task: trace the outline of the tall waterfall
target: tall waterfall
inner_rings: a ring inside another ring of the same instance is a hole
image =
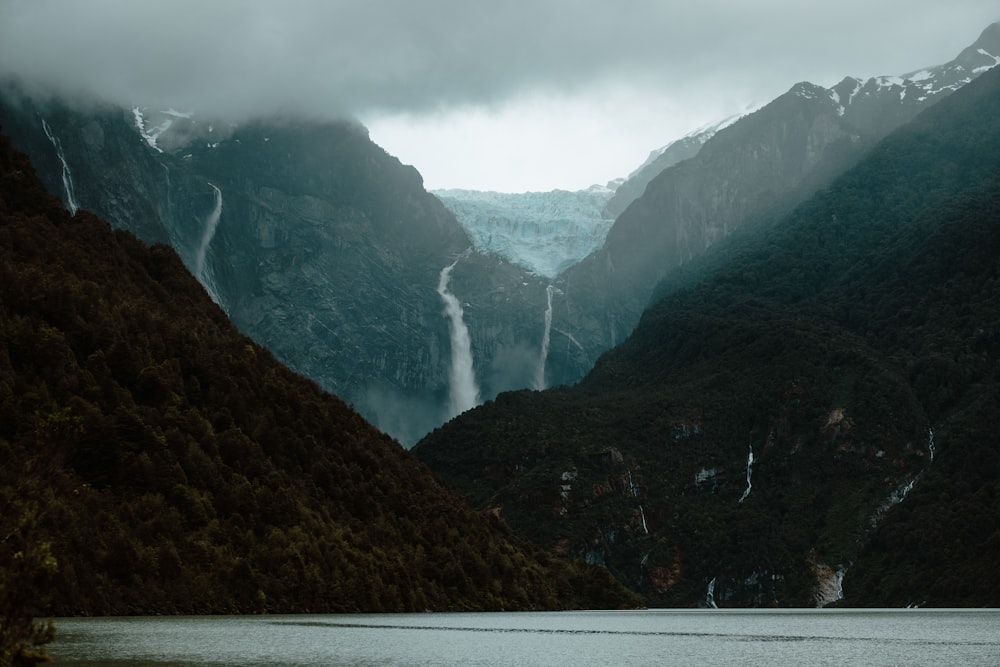
[[[62,164],[62,178],[67,200],[67,207],[73,216],[79,208],[79,206],[75,196],[71,173],[62,148],[61,143],[54,134],[46,121],[42,118],[42,123],[43,129],[47,137],[53,145]]]
[[[538,390],[546,389],[545,373],[547,357],[549,351],[552,319],[552,306],[553,294],[558,290],[552,285],[548,285],[546,289],[547,301],[547,306],[544,316],[544,327],[539,364],[536,373],[534,384],[534,388]]]
[[[474,375],[470,336],[464,320],[464,313],[460,302],[448,289],[451,271],[458,262],[457,258],[453,263],[441,270],[437,291],[444,302],[444,314],[448,317],[451,343],[451,365],[449,373],[449,419],[474,407],[479,403],[479,389]]]
[[[194,275],[205,288],[216,303],[221,305],[213,278],[206,269],[205,261],[208,248],[213,238],[221,216],[223,203],[221,190],[213,184],[209,183],[215,192],[215,204],[213,209],[206,219],[201,239],[195,256]]]

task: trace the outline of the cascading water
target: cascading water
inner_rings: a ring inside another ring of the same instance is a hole
[[[933,463],[936,452],[934,437],[934,433],[932,428],[928,428],[928,443],[929,459]]]
[[[752,467],[754,459],[752,445],[750,445],[746,468],[746,475],[747,487],[739,500],[739,504],[742,504],[749,495],[752,489],[751,477],[752,475]]]
[[[558,290],[552,285],[548,285],[546,289],[547,299],[547,306],[544,316],[544,329],[542,341],[539,365],[536,372],[536,376],[534,384],[534,388],[538,390],[542,390],[546,388],[545,375],[546,362],[550,344],[550,340],[552,319],[552,306],[553,294]]]
[[[43,129],[47,137],[53,145],[62,164],[62,178],[67,200],[67,207],[73,216],[80,209],[75,196],[71,173],[59,140],[54,134],[46,121],[42,118],[42,123]]]
[[[222,213],[223,201],[220,189],[213,184],[209,183],[215,192],[215,204],[213,209],[206,219],[202,237],[195,255],[194,274],[197,279],[207,290],[215,303],[221,304],[213,279],[206,267],[206,257],[208,248],[213,238]]]
[[[449,327],[451,343],[451,365],[449,375],[449,419],[478,405],[479,401],[479,391],[474,374],[470,335],[464,320],[464,311],[456,296],[448,290],[451,271],[460,260],[456,259],[453,263],[441,270],[437,291],[445,304],[444,313],[449,319]]]
[[[714,591],[716,583],[716,578],[713,578],[708,584],[705,601],[706,606],[713,609],[717,609],[718,608],[714,598]]]

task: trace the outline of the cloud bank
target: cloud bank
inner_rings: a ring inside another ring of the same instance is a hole
[[[589,86],[628,81],[639,87],[694,89],[726,78],[731,86],[750,89],[869,70],[874,65],[892,73],[947,59],[974,38],[969,25],[983,27],[1000,13],[993,2],[974,0],[886,0],[876,3],[847,0],[824,7],[788,0],[668,2],[661,0],[631,0],[625,3],[579,0],[288,0],[273,2],[238,0],[139,2],[132,0],[7,0],[0,11],[0,73],[13,74],[63,92],[85,93],[114,102],[182,106],[213,114],[239,116],[289,111],[320,115],[431,111],[458,105],[495,105],[513,96],[539,92],[571,94]],[[930,63],[913,62],[913,51],[924,53]]]
[[[203,116],[238,121],[277,114],[324,118],[351,116],[377,128],[406,152],[411,144],[418,169],[433,158],[433,146],[418,147],[417,134],[476,133],[480,152],[511,144],[509,131],[538,146],[565,129],[551,153],[570,150],[575,135],[645,146],[629,149],[630,166],[614,167],[621,176],[686,125],[713,120],[753,102],[767,101],[802,79],[830,86],[845,75],[898,74],[949,60],[1000,15],[995,0],[847,0],[823,4],[789,0],[490,0],[172,0],[166,3],[131,0],[1,0],[0,5],[0,77],[16,77],[42,90],[120,104],[192,110]],[[509,174],[542,165],[528,157],[511,155],[504,169]],[[436,187],[477,185],[435,178]],[[533,118],[534,126],[510,130],[522,118]],[[663,124],[656,134],[643,126]]]

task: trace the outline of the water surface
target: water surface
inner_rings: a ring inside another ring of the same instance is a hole
[[[583,612],[192,617],[57,619],[58,638],[52,647],[58,665],[154,667],[191,667],[196,665],[297,667],[308,666],[350,667],[463,665],[489,667],[589,665],[764,665],[776,667],[796,665],[947,665],[992,666],[1000,665],[1000,612],[989,610],[645,610],[641,611]]]

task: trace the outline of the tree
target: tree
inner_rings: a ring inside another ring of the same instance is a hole
[[[57,570],[57,563],[49,542],[39,540],[37,528],[41,512],[40,503],[26,487],[34,485],[22,484],[12,487],[0,486],[0,667],[22,667],[52,660],[44,647],[54,638],[55,630],[52,620],[39,621],[36,617],[46,602],[40,592],[49,589],[49,580]]]

